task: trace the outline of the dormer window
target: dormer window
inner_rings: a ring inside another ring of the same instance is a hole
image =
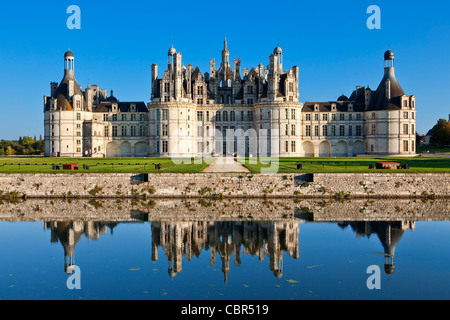
[[[353,111],[353,104],[349,104],[348,109],[349,111]]]
[[[336,104],[332,104],[331,109],[331,111],[336,111]]]
[[[314,106],[314,111],[317,112],[319,111],[319,105],[317,104],[315,105]]]
[[[112,112],[118,112],[118,105],[116,104],[112,104]]]
[[[136,112],[136,105],[135,104],[131,104],[131,108],[130,106],[131,110],[131,112]]]

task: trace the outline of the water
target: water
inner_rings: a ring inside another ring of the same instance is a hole
[[[445,200],[429,202],[393,201],[377,202],[360,201],[324,203],[318,200],[297,202],[291,200],[263,201],[220,202],[178,201],[135,202],[108,200],[94,202],[30,200],[19,204],[3,203],[0,207],[0,299],[74,299],[93,300],[98,299],[209,300],[400,299],[450,299],[450,239],[449,204]],[[380,290],[369,290],[367,286],[367,268],[373,265],[380,267]],[[69,290],[67,286],[71,264],[79,267],[81,290]],[[253,214],[246,212],[251,207]]]

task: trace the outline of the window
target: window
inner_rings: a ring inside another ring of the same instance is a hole
[[[225,111],[223,113],[223,120],[224,122],[228,122],[228,113],[229,112]]]
[[[376,113],[372,113],[372,120],[375,120],[376,118]]]
[[[122,126],[121,129],[121,135],[123,136],[127,136],[127,127],[126,126]]]
[[[331,118],[334,122],[336,119],[336,114],[333,113]]]
[[[253,99],[248,99],[248,104],[251,105],[253,104]]]
[[[198,99],[197,102],[198,105],[203,105],[203,99]]]
[[[145,126],[140,126],[139,129],[139,136],[142,137],[146,136],[145,131]]]
[[[81,136],[81,132],[79,131],[77,131],[76,134],[76,136],[80,137]]]
[[[411,141],[411,151],[414,152],[415,150],[415,141]]]
[[[113,137],[117,137],[118,135],[118,128],[117,126],[113,126],[112,129],[112,135]]]
[[[206,121],[210,121],[210,115],[209,111],[206,111]]]
[[[324,121],[328,121],[328,114],[324,114],[326,113],[322,114],[322,120]]]
[[[339,136],[345,136],[345,126],[341,125],[339,128]]]
[[[285,126],[285,135],[288,136],[289,134],[289,126],[287,123]]]
[[[411,124],[411,134],[415,134],[415,128],[414,124]]]
[[[164,153],[168,153],[168,141],[163,141],[162,144],[162,152]]]
[[[164,84],[164,91],[165,93],[169,93],[170,88],[170,84],[167,82],[165,83]]]
[[[167,124],[163,124],[162,127],[162,136],[168,136],[168,126]]]
[[[361,120],[361,114],[356,114],[356,120],[359,121]]]
[[[201,126],[197,126],[197,137],[203,137],[203,127]]]
[[[81,140],[77,140],[76,143],[77,145],[81,145]]]
[[[197,91],[198,95],[203,95],[203,86],[198,86]]]
[[[305,120],[308,121],[312,120],[311,119],[311,114],[306,114],[305,116]]]
[[[409,113],[408,112],[404,112],[403,114],[403,118],[406,119],[410,118],[409,117]]]
[[[374,123],[372,126],[372,135],[376,135],[376,126]]]
[[[292,82],[290,82],[289,85],[289,91],[292,92],[294,91],[294,87]]]
[[[310,125],[306,125],[306,136],[309,136],[310,138],[311,134],[311,126]]]
[[[203,121],[203,112],[202,111],[198,111],[197,114],[197,121]]]
[[[156,144],[156,152],[159,153],[160,153],[160,141],[157,141]]]
[[[81,115],[82,114],[78,113],[76,115],[76,120],[80,121],[81,119]]]
[[[203,151],[203,143],[201,142],[197,142],[197,153],[202,153]]]
[[[136,121],[137,117],[136,118],[136,114],[131,114],[131,121]]]
[[[353,115],[351,114],[348,115],[348,120],[351,121],[353,120]]]
[[[295,109],[291,109],[291,119],[294,120],[296,119],[296,110]]]
[[[156,110],[156,120],[160,120],[161,118],[161,112],[158,108],[158,110]]]
[[[108,121],[108,114],[103,114],[103,121]]]
[[[285,109],[285,119],[288,120],[289,118],[289,114],[288,109]]]
[[[314,116],[314,120],[317,121],[319,120],[319,114],[316,113]]]
[[[403,134],[407,135],[408,133],[408,128],[409,130],[408,126],[409,128],[408,124],[404,124],[403,127]]]
[[[140,114],[140,121],[145,121],[145,114]]]
[[[319,126],[317,125],[315,126],[314,127],[314,134],[315,136],[319,136]]]
[[[356,136],[362,136],[362,127],[361,125],[357,125],[356,128]]]
[[[348,134],[349,136],[353,136],[353,130],[351,129],[353,129],[351,124],[348,128]]]
[[[215,116],[216,122],[221,122],[221,112],[219,111],[217,112],[216,113],[216,118]]]
[[[340,121],[345,121],[345,114],[341,113],[339,116],[340,117]]]
[[[169,110],[165,109],[163,109],[162,112],[162,120],[168,120],[169,118]]]
[[[331,127],[331,136],[336,136],[336,127],[337,126],[333,125]]]
[[[107,137],[109,136],[109,128],[110,127],[106,126],[104,128],[104,136]]]
[[[322,135],[324,136],[328,136],[328,126],[324,125],[323,127],[322,125]]]
[[[291,125],[291,135],[294,136],[296,135],[296,126],[295,125]]]
[[[248,94],[253,94],[253,86],[248,86],[247,91]]]
[[[295,153],[296,151],[296,143],[297,142],[293,141],[291,143],[291,152]]]
[[[160,125],[158,125],[160,124],[156,125],[156,136],[160,136]]]
[[[131,126],[131,137],[136,137],[136,126]]]
[[[404,152],[408,152],[408,147],[409,145],[407,140],[404,140],[403,143],[403,150]]]
[[[253,121],[254,120],[253,111],[248,111],[247,113],[248,117],[248,121]]]
[[[413,111],[411,114],[411,119],[415,119],[415,114]]]
[[[285,152],[289,152],[289,141],[286,141],[285,144]]]

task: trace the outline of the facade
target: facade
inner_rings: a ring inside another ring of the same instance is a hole
[[[202,74],[198,67],[183,64],[181,53],[171,47],[168,53],[168,63],[164,72],[159,78],[157,65],[151,66],[151,102],[119,102],[112,94],[108,97],[97,85],[90,86],[83,92],[74,77],[74,56],[70,51],[66,53],[64,78],[60,84],[51,83],[51,96],[44,98],[46,156],[77,157],[85,156],[92,157],[208,157],[221,155],[299,157],[325,157],[368,155],[415,155],[415,97],[406,95],[396,79],[394,69],[394,53],[389,49],[385,54],[384,76],[377,90],[358,86],[349,97],[342,95],[335,101],[301,103],[299,92],[299,66],[294,66],[284,71],[283,52],[278,45],[270,56],[268,65],[241,69],[241,59],[235,57],[231,63],[227,42],[225,38],[220,66],[211,58],[209,72]]]

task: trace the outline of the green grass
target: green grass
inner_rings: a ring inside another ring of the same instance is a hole
[[[375,172],[379,173],[383,172],[398,173],[450,173],[450,158],[377,158],[372,158],[281,158],[278,160],[278,173],[371,173]],[[260,173],[263,168],[267,169],[272,166],[276,168],[277,162],[272,162],[271,158],[258,158],[257,163],[253,163],[256,159],[243,158],[237,160],[254,173]],[[395,162],[403,164],[409,164],[410,170],[383,170],[369,169],[369,165],[380,161]],[[297,171],[297,163],[302,163],[303,169]]]
[[[16,158],[6,157],[0,157],[0,173],[200,173],[214,160],[187,158],[180,159],[162,158],[107,158],[103,159],[83,158],[76,159],[72,158],[47,158],[25,157]],[[450,158],[376,158],[367,158],[280,158],[277,163],[271,164],[272,158],[241,158],[237,160],[254,173],[260,173],[263,168],[268,169],[272,164],[278,173],[358,173],[383,172],[400,173],[404,172],[413,173],[450,173]],[[392,161],[404,164],[409,163],[410,170],[370,170],[369,165],[380,161]],[[79,171],[52,170],[52,164],[61,165],[67,163],[78,163]],[[83,170],[83,164],[95,165],[88,170]],[[297,170],[297,163],[303,163],[303,170]],[[155,170],[155,163],[161,164],[161,170]],[[253,164],[254,160],[258,162]]]
[[[47,158],[25,157],[9,158],[11,157],[0,157],[0,173],[198,173],[206,169],[209,164],[203,159],[185,158],[176,159],[166,158],[103,158],[99,159],[91,158]],[[62,170],[62,165],[67,163],[78,163],[79,171]],[[53,170],[53,164],[61,166],[61,170]],[[83,163],[92,167],[88,170],[83,170]],[[155,164],[161,164],[161,170],[155,170]]]

